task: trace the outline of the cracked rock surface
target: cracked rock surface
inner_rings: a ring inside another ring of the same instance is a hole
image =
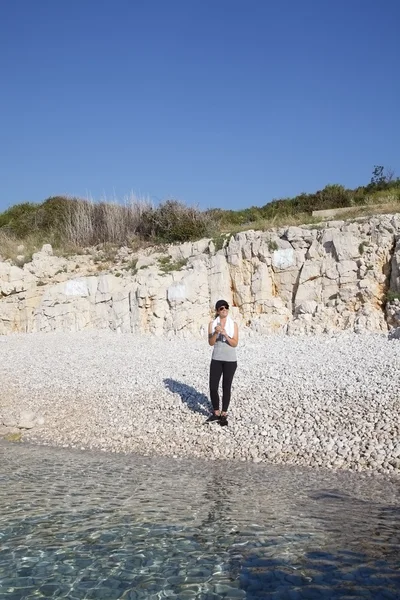
[[[319,334],[346,330],[361,333],[368,331],[385,332],[400,325],[400,311],[396,301],[400,300],[400,214],[387,214],[350,221],[330,221],[314,225],[276,228],[265,231],[245,231],[222,237],[217,245],[210,238],[161,248],[148,248],[135,251],[122,247],[109,261],[95,248],[85,249],[86,254],[66,258],[54,256],[52,248],[48,243],[22,268],[0,259],[0,334],[19,332],[72,332],[90,329],[108,329],[123,333],[151,333],[158,336],[199,337],[217,300],[224,297],[231,305],[234,319],[258,333]]]

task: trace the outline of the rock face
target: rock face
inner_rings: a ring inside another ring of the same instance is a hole
[[[110,329],[122,332],[152,333],[156,335],[204,335],[216,299],[225,298],[233,307],[233,316],[242,324],[261,333],[283,332],[291,334],[321,333],[347,329],[355,332],[383,331],[400,325],[400,310],[395,297],[400,291],[400,214],[358,220],[354,222],[334,221],[318,226],[288,227],[264,232],[246,231],[227,238],[223,248],[218,250],[211,239],[169,247],[164,253],[143,251],[135,254],[127,249],[121,249],[108,272],[97,273],[90,256],[78,256],[68,259],[53,256],[52,248],[47,244],[22,268],[0,261],[0,335],[15,332],[77,331],[88,329]],[[136,266],[128,268],[130,260]]]

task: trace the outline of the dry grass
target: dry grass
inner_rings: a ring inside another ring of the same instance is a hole
[[[265,231],[271,229],[283,227],[309,225],[314,225],[329,220],[337,219],[347,221],[363,217],[370,217],[375,215],[396,213],[400,211],[400,189],[397,195],[392,192],[380,192],[372,195],[367,198],[366,205],[360,206],[355,206],[346,213],[335,215],[333,210],[331,216],[324,218],[316,216],[312,216],[308,213],[301,213],[290,215],[278,215],[271,219],[260,220],[241,225],[229,226],[228,224],[222,228],[222,232],[238,233],[242,231],[255,230]]]
[[[376,192],[372,193],[365,197],[364,202],[365,205],[375,205],[386,204],[391,205],[389,204],[398,205],[400,202],[400,188],[396,188],[398,189],[393,189],[389,190]]]
[[[29,262],[32,258],[33,253],[40,249],[41,245],[37,238],[33,235],[21,240],[15,238],[0,230],[0,255],[3,259],[12,261],[19,266],[23,266],[24,262]],[[23,256],[24,258],[18,259],[19,256]],[[23,246],[23,250],[18,248]]]
[[[384,203],[380,205],[375,204],[359,207],[355,207],[343,214],[335,214],[323,219],[320,217],[318,221],[322,222],[336,219],[341,220],[350,221],[355,219],[372,217],[374,215],[398,213],[400,209],[400,201],[396,201],[389,203]],[[313,219],[316,220],[317,216]]]
[[[270,229],[274,229],[282,227],[298,226],[320,222],[320,218],[319,220],[307,213],[299,213],[298,215],[280,216],[276,216],[271,219],[262,219],[242,225],[226,225],[221,229],[221,233],[229,233],[233,234],[245,231],[253,230],[258,231],[265,231]]]
[[[121,244],[128,240],[136,237],[145,216],[154,208],[149,199],[145,198],[139,198],[132,194],[122,203],[105,201],[99,203],[95,203],[89,200],[77,200],[71,203],[64,224],[62,238],[72,244],[79,246],[88,246],[103,243]]]
[[[70,243],[61,243],[50,236],[43,239],[43,235],[33,234],[22,239],[20,239],[0,230],[0,257],[4,260],[10,260],[16,265],[21,267],[32,260],[32,255],[36,252],[40,251],[44,243],[50,243],[53,248],[54,254],[61,257],[66,257],[84,254],[85,250],[80,246]]]

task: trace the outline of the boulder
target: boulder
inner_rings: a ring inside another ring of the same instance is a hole
[[[31,411],[22,411],[21,413],[17,424],[18,428],[23,429],[31,429],[35,426],[36,414]]]

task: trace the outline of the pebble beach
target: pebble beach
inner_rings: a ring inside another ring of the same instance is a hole
[[[400,473],[400,396],[399,392],[400,340],[389,340],[386,334],[357,335],[352,333],[303,337],[242,335],[238,347],[238,367],[233,384],[228,427],[204,424],[211,411],[208,392],[208,371],[212,350],[205,339],[170,339],[114,333],[110,331],[89,331],[77,333],[16,334],[0,338],[0,373],[1,387],[0,420],[3,433],[16,426],[23,411],[35,416],[34,426],[21,430],[23,441],[56,446],[146,455],[243,461],[262,463],[296,465],[335,470],[340,469],[377,473],[398,477]]]

